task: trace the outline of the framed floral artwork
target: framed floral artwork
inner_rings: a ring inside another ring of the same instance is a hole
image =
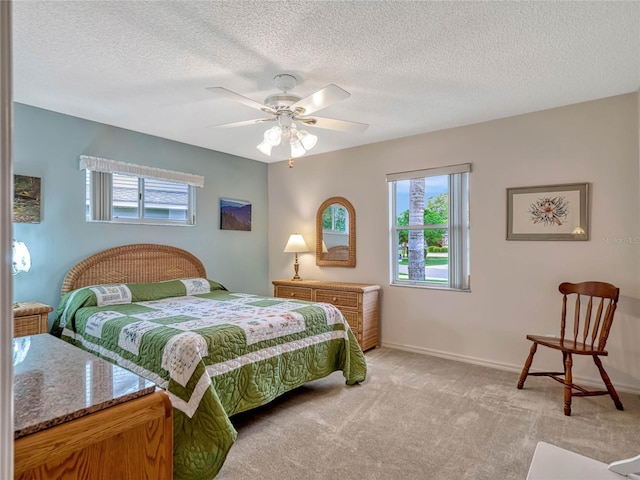
[[[589,240],[588,211],[588,183],[567,184],[529,187],[507,188],[507,240]]]

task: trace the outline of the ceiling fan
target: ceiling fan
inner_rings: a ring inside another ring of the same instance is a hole
[[[290,144],[291,157],[299,157],[315,146],[317,140],[316,136],[299,127],[307,126],[351,133],[362,133],[367,129],[368,124],[315,116],[310,115],[350,96],[348,92],[334,84],[330,84],[306,97],[302,98],[289,92],[296,86],[297,80],[295,76],[288,74],[279,74],[274,77],[274,86],[282,92],[267,97],[262,104],[222,87],[209,87],[205,89],[222,98],[233,100],[256,110],[272,115],[272,118],[259,118],[226,124],[214,125],[216,127],[230,128],[272,122],[277,124],[265,131],[263,141],[256,147],[264,154],[270,156],[273,147],[282,144]]]

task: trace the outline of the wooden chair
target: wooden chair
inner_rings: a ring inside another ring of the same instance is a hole
[[[558,289],[563,295],[560,337],[526,335],[527,339],[533,342],[516,387],[522,389],[528,375],[539,376],[548,376],[564,385],[564,415],[571,415],[571,402],[572,396],[610,395],[617,409],[623,411],[623,406],[599,357],[608,355],[605,347],[614,316],[619,295],[619,288],[607,283],[599,282],[584,282],[576,284],[563,282]],[[591,355],[608,390],[588,390],[573,383],[572,376],[572,357],[574,355]],[[563,372],[528,372],[538,345],[562,351],[564,368]],[[570,295],[576,295],[573,319],[573,331],[565,335],[565,327],[567,315],[567,300]],[[581,316],[581,296],[589,297],[585,314]],[[592,319],[595,304],[597,304],[597,310]]]

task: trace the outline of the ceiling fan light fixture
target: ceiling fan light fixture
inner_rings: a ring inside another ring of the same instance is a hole
[[[289,92],[297,85],[298,80],[294,75],[283,73],[275,76],[273,80],[275,86],[280,93],[270,95],[261,103],[222,87],[207,87],[206,89],[221,98],[234,101],[265,114],[270,114],[270,118],[260,118],[223,124],[214,126],[226,128],[260,124],[273,121],[277,122],[277,126],[264,131],[264,140],[256,147],[264,154],[270,156],[273,148],[282,144],[284,149],[288,144],[293,156],[300,156],[314,148],[318,140],[317,136],[296,128],[298,125],[354,133],[362,133],[368,126],[367,124],[322,117],[312,117],[308,116],[328,107],[337,102],[343,101],[350,97],[349,92],[334,84],[330,84],[303,98]],[[275,153],[278,155],[286,150],[278,148]]]
[[[256,148],[259,150],[259,151],[268,156],[271,156],[271,153],[273,146],[265,140],[258,144]]]
[[[299,140],[302,145],[307,151],[312,149],[316,145],[318,138],[316,135],[311,134],[304,130],[298,130],[297,136]]]

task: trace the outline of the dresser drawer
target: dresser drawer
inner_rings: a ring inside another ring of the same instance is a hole
[[[297,287],[285,286],[277,286],[275,295],[278,297],[285,298],[312,301],[312,289],[310,288]]]
[[[348,292],[333,290],[325,290],[317,289],[315,299],[318,302],[330,303],[340,307],[358,308],[358,293],[354,292]]]
[[[360,313],[356,311],[346,310],[341,310],[342,314],[354,333],[358,334],[362,334],[362,323],[360,320]]]
[[[16,318],[14,325],[14,336],[17,337],[42,333],[47,333],[42,331],[41,332],[41,327],[42,319],[41,315],[29,315]]]

